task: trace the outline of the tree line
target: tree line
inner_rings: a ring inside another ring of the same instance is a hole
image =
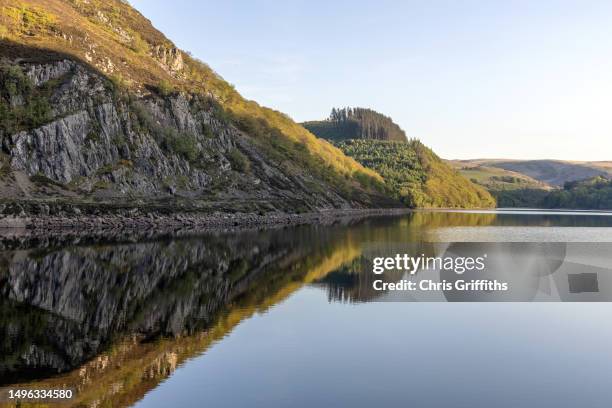
[[[552,191],[542,200],[543,207],[548,208],[588,209],[607,210],[612,210],[612,180],[601,176],[585,180],[568,182],[565,182],[563,189]]]
[[[364,108],[358,108],[347,107],[343,108],[333,108],[328,118],[322,121],[303,122],[303,126],[319,137],[334,141],[340,141],[352,139],[384,140],[391,141],[408,142],[405,132],[389,117],[370,109]]]

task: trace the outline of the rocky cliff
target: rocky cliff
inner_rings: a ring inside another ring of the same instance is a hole
[[[2,0],[0,22],[0,191],[3,199],[121,203],[138,206],[147,203],[175,206],[185,202],[202,209],[213,206],[229,211],[257,212],[282,211],[297,212],[396,205],[383,195],[382,177],[360,165],[327,142],[318,139],[285,115],[246,100],[207,66],[176,47],[126,2],[115,0],[102,1],[52,0],[46,2]]]
[[[89,68],[74,61],[65,59],[41,64],[24,62],[5,64],[5,85],[16,77],[17,88],[9,99],[13,107],[23,105],[35,90],[46,87],[49,110],[47,122],[35,128],[18,130],[6,129],[2,137],[3,167],[1,187],[13,197],[41,199],[55,197],[69,197],[87,200],[155,200],[181,198],[208,201],[242,202],[251,204],[250,210],[299,209],[306,211],[367,205],[367,200],[352,200],[340,190],[310,174],[271,158],[268,152],[226,119],[213,99],[178,92],[168,95],[151,94],[141,97],[120,92],[115,84]]]

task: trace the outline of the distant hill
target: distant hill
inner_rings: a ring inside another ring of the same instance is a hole
[[[534,208],[539,206],[543,198],[555,187],[535,179],[524,174],[495,167],[490,167],[473,162],[461,161],[446,161],[464,176],[474,183],[483,186],[496,198],[498,207],[521,207],[525,208],[530,207]]]
[[[479,160],[461,160],[447,161],[458,171],[473,182],[485,187],[497,200],[498,207],[585,209],[612,209],[612,162],[584,162],[541,160],[526,161],[478,159]]]
[[[370,109],[362,108],[352,108],[349,107],[340,109],[333,108],[330,115],[327,119],[319,121],[311,121],[302,123],[303,126],[319,137],[332,141],[340,141],[352,139],[368,139],[406,142],[407,138],[405,132],[389,117]]]
[[[353,158],[368,168],[375,170],[384,177],[385,183],[395,197],[411,207],[460,208],[474,208],[495,207],[495,200],[484,188],[474,184],[461,175],[438,157],[434,152],[419,141],[414,139],[406,142],[352,139],[340,142],[336,144],[344,153]]]
[[[612,162],[592,162],[549,160],[516,160],[494,159],[477,159],[473,160],[459,160],[454,162],[464,166],[473,166],[475,165],[489,167],[498,168],[522,174],[544,183],[555,186],[563,186],[565,182],[572,181],[582,180],[599,176],[612,177]]]

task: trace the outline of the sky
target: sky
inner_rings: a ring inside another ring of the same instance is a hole
[[[371,108],[391,117],[412,137],[417,137],[447,159],[492,158],[586,160],[612,160],[612,1],[416,1],[226,0],[130,0],[133,4],[178,46],[206,62],[245,97],[288,114],[296,121],[325,119],[333,107],[355,106]]]

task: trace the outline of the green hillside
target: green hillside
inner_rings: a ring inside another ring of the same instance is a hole
[[[402,142],[371,140],[348,140],[337,144],[340,149],[349,156],[354,158],[366,167],[373,169],[382,175],[388,188],[394,196],[410,207],[465,208],[495,207],[495,200],[485,189],[472,183],[444,162],[430,149],[417,140]]]
[[[554,187],[532,178],[527,175],[500,168],[481,165],[464,161],[448,161],[449,164],[456,169],[465,177],[474,183],[483,187],[487,190],[495,197],[498,207],[509,207],[534,208],[541,205],[541,201]]]
[[[350,108],[338,109],[334,108],[328,119],[321,121],[310,121],[302,124],[319,137],[330,140],[348,156],[353,158],[366,167],[375,171],[383,177],[386,187],[392,196],[410,207],[463,208],[495,207],[495,199],[483,188],[472,183],[443,161],[430,149],[417,140],[408,140],[403,130],[388,117],[370,109],[358,108]]]
[[[402,129],[388,117],[371,109],[361,108],[347,108],[339,109],[333,108],[328,119],[320,121],[312,121],[301,123],[305,128],[320,137],[335,142],[352,139],[366,139],[396,141],[401,141],[405,142],[407,139],[406,135]]]
[[[563,189],[553,191],[542,200],[542,206],[546,208],[585,209],[608,210],[612,210],[612,180],[601,176],[581,181],[566,182]]]
[[[612,165],[608,162],[589,162],[550,160],[514,160],[492,159],[478,159],[474,160],[455,160],[448,163],[473,182],[484,187],[496,198],[498,207],[579,209],[611,209],[610,196],[610,177],[612,173]]]

